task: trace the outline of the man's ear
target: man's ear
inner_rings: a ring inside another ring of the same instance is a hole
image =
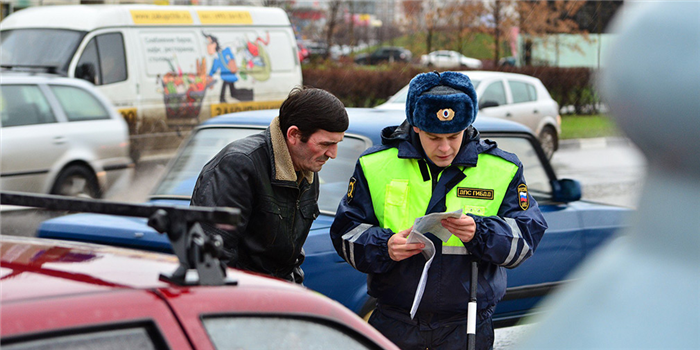
[[[299,142],[300,142],[301,138],[301,132],[297,126],[293,125],[287,129],[286,139],[287,138],[287,143],[294,145]]]

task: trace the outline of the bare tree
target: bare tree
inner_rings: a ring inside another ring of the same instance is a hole
[[[330,55],[330,49],[333,44],[333,38],[335,33],[339,18],[338,14],[340,9],[343,4],[343,0],[331,0],[329,3],[328,15],[327,18],[326,41],[327,46],[328,50],[327,49],[324,55],[324,59],[328,59]]]
[[[472,40],[476,33],[485,31],[481,19],[485,13],[486,9],[484,3],[480,0],[456,0],[458,1],[449,2],[444,12],[449,15],[447,23],[449,27],[445,29],[445,33],[452,33],[454,36],[453,45],[453,49],[465,55],[466,43]]]
[[[354,17],[355,5],[354,7],[355,2],[351,0],[350,2],[349,0],[349,26],[350,40],[350,44],[353,48],[357,45],[356,42],[355,34]]]
[[[485,4],[486,12],[491,16],[491,23],[489,23],[491,34],[494,40],[494,66],[497,66],[501,56],[501,44],[505,38],[505,34],[510,27],[515,23],[514,12],[512,11],[514,0],[494,0]]]
[[[434,0],[428,0],[427,7],[423,9],[424,15],[424,20],[426,28],[426,52],[428,53],[432,52],[432,43],[433,35],[438,29],[437,27],[441,20],[442,10],[435,2]]]
[[[587,31],[579,29],[578,23],[573,19],[577,12],[585,5],[586,1],[544,0],[538,0],[534,1],[521,1],[517,2],[517,11],[519,18],[518,22],[521,34],[524,38],[525,44],[523,56],[524,63],[528,65],[532,64],[531,53],[534,38],[544,38],[552,34],[559,34],[563,33],[572,34],[582,34],[585,39],[588,40]],[[575,44],[568,44],[571,49],[581,51],[580,47]],[[555,42],[555,50],[558,52],[560,44],[557,38]],[[547,40],[543,43],[547,46]]]

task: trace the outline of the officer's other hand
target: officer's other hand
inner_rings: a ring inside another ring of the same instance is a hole
[[[413,227],[399,232],[391,236],[387,243],[388,251],[390,258],[395,261],[400,261],[410,257],[419,253],[425,248],[425,244],[421,243],[414,243],[408,244],[406,243],[407,239],[406,238],[409,234],[412,228]]]
[[[476,228],[475,222],[473,218],[464,214],[459,218],[448,218],[441,220],[441,225],[454,235],[460,238],[460,240],[464,242],[468,242],[472,240],[474,236]]]

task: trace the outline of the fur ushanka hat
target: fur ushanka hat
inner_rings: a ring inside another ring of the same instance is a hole
[[[427,132],[439,134],[455,133],[465,129],[474,122],[478,110],[477,97],[474,87],[467,75],[455,72],[433,72],[419,74],[410,81],[406,105],[406,116],[409,124]]]

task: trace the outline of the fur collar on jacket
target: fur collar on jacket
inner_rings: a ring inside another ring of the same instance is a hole
[[[271,123],[269,128],[271,137],[271,142],[272,146],[275,171],[275,180],[286,181],[294,181],[299,183],[293,164],[286,141],[280,129],[279,117],[275,117]],[[303,171],[303,175],[309,184],[313,184],[314,173],[310,171]]]

